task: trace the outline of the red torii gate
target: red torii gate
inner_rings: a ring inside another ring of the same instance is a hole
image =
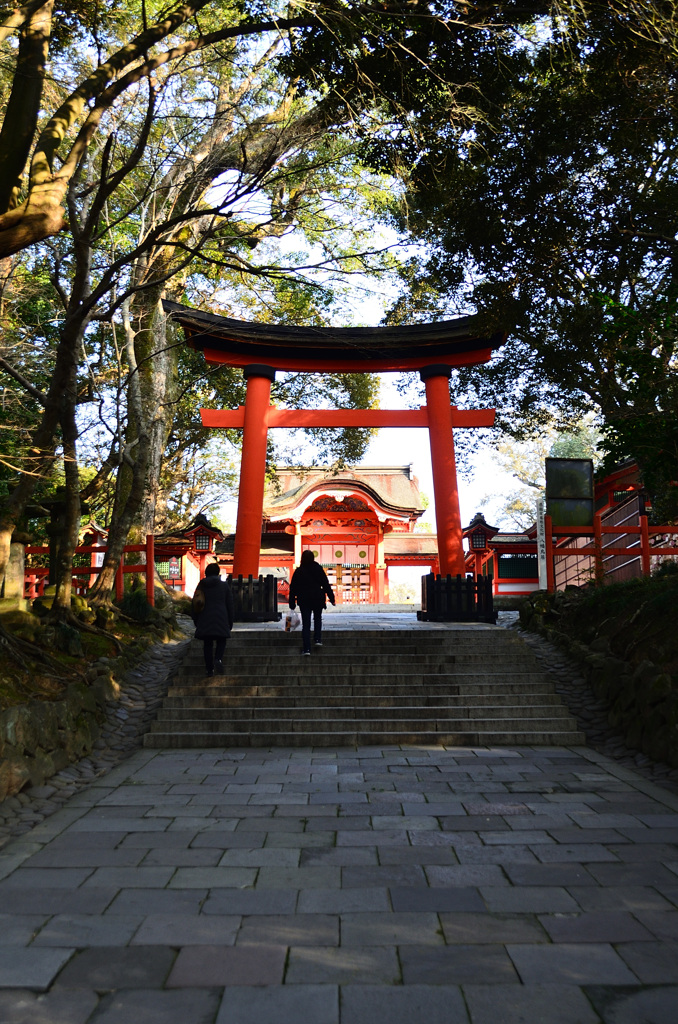
[[[449,383],[452,367],[487,362],[505,337],[501,333],[485,339],[474,332],[476,317],[466,317],[444,323],[392,328],[297,328],[243,322],[198,311],[167,301],[164,308],[184,329],[190,346],[202,349],[208,362],[242,367],[247,383],[246,404],[234,410],[200,409],[205,427],[244,429],[233,569],[234,576],[257,576],[259,567],[268,428],[282,427],[428,427],[430,439],[440,570],[443,575],[465,574],[453,433],[453,427],[486,427],[494,424],[495,410],[459,410],[450,403]],[[426,390],[426,405],[415,410],[346,409],[328,410],[280,410],[270,405],[271,386],[277,370],[312,372],[387,372],[418,369]]]

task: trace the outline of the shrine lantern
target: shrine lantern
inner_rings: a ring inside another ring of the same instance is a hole
[[[470,549],[475,552],[478,551],[483,551],[487,550],[487,538],[485,532],[482,530],[475,530],[470,536]]]
[[[207,531],[197,531],[194,536],[195,549],[200,552],[209,551],[212,549],[213,539]]]
[[[214,555],[217,543],[224,540],[224,536],[221,530],[213,526],[204,514],[200,513],[195,518],[189,528],[184,532],[183,536],[191,540],[193,557],[199,563],[200,573],[202,576],[209,557]]]
[[[463,531],[463,536],[468,540],[469,550],[467,557],[467,568],[477,576],[482,574],[483,563],[487,560],[487,556],[490,552],[489,541],[497,532],[497,528],[487,524],[482,513],[476,513],[470,524]]]

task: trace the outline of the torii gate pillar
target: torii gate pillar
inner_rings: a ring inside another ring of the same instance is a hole
[[[260,364],[249,364],[243,371],[247,384],[244,416],[241,469],[233,567],[233,576],[257,575],[260,553],[267,447],[268,421],[270,405],[271,385],[275,378],[275,368]]]
[[[442,575],[464,575],[465,569],[453,433],[453,415],[449,392],[450,366],[441,363],[423,367],[420,371],[421,380],[425,383],[435,505],[440,571]]]

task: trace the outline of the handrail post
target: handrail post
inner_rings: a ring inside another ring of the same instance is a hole
[[[603,555],[602,540],[602,515],[599,511],[594,514],[593,526],[594,528],[594,559],[595,579],[597,584],[602,584],[604,579]]]
[[[148,534],[146,537],[146,550],[145,554],[146,562],[146,595],[148,603],[154,607],[154,565],[155,561],[154,546],[154,535]]]
[[[639,515],[640,531],[641,557],[641,566],[643,575],[648,576],[651,574],[651,562],[649,536],[649,525],[647,515]]]
[[[544,515],[546,558],[547,592],[555,592],[554,552],[553,549],[553,530],[552,517],[548,514]]]

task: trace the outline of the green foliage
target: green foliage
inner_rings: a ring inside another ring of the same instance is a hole
[[[488,508],[489,521],[498,526],[513,530],[525,530],[534,524],[536,516],[536,501],[544,494],[545,480],[545,461],[546,457],[571,458],[591,458],[596,468],[602,460],[599,451],[600,433],[591,416],[587,416],[568,430],[558,430],[555,423],[547,424],[529,440],[517,441],[506,434],[500,435],[495,441],[495,451],[492,457],[493,465],[521,485],[517,488],[513,484],[511,490],[504,484],[499,491],[492,490],[484,496],[480,503],[481,508]],[[492,479],[492,473],[486,473],[487,479]]]
[[[426,248],[403,271],[407,292],[391,313],[392,321],[477,309],[488,328],[508,330],[507,342],[489,367],[461,370],[453,387],[469,401],[498,406],[500,426],[517,438],[531,433],[554,414],[574,418],[588,408],[602,411],[606,447],[613,458],[637,458],[657,508],[666,501],[671,479],[675,480],[677,266],[675,241],[678,225],[677,107],[671,49],[649,36],[640,8],[606,4],[564,5],[559,19],[530,40],[505,41],[499,74],[479,79],[478,114],[468,126],[451,123],[446,133],[432,135],[410,174],[400,217]],[[666,37],[675,43],[675,28],[665,21]]]
[[[122,612],[139,623],[147,623],[154,618],[154,609],[149,603],[146,597],[145,590],[141,588],[127,590],[119,605]]]
[[[678,670],[678,635],[674,629],[675,610],[678,599],[678,571],[664,570],[649,578],[639,578],[620,583],[590,587],[578,593],[571,592],[571,599],[561,610],[557,628],[571,636],[588,642],[597,637],[606,637],[614,655],[635,664],[646,658],[674,673]]]
[[[656,577],[674,576],[678,575],[678,562],[669,560],[666,560],[659,563],[653,571],[653,576]]]
[[[138,454],[165,448],[161,459],[155,457],[145,492],[159,485],[158,526],[170,529],[232,494],[239,432],[225,434],[231,452],[218,463],[215,434],[201,428],[199,407],[237,407],[245,398],[241,372],[211,368],[157,317],[158,300],[164,295],[245,318],[312,325],[330,323],[355,273],[387,271],[393,259],[374,242],[375,223],[393,204],[388,182],[359,163],[345,108],[315,92],[300,93],[275,61],[291,44],[284,30],[249,34],[250,19],[272,15],[244,4],[213,1],[201,4],[200,24],[186,24],[171,41],[233,27],[233,37],[175,64],[167,63],[102,107],[99,129],[77,167],[70,198],[70,230],[12,260],[10,286],[4,288],[2,355],[16,372],[0,373],[5,392],[0,427],[6,441],[0,487],[9,496],[20,469],[29,469],[30,440],[45,419],[41,397],[62,404],[58,420],[68,419],[66,400],[77,403],[81,480],[91,513],[110,523],[116,494],[128,495]],[[158,7],[131,0],[116,4],[62,3],[57,9],[49,66],[44,105],[46,113],[114,51],[160,13]],[[277,382],[275,400],[285,405],[302,395],[305,404],[372,405],[376,399],[376,383],[363,380],[290,376]],[[357,460],[366,447],[368,432],[316,433],[309,438],[322,460]],[[48,396],[56,355],[78,362],[74,391]],[[36,471],[43,480],[60,471],[59,424],[40,449]],[[153,438],[139,447],[142,432]],[[168,44],[159,39],[156,55]]]

